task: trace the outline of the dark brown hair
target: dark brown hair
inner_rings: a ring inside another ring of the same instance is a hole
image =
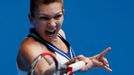
[[[64,5],[63,0],[30,0],[30,10],[31,16],[35,16],[33,14],[37,7],[41,4],[46,4],[47,5],[51,3],[58,2],[62,4],[62,8],[64,8]]]

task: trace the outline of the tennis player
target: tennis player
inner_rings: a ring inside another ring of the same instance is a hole
[[[30,28],[29,33],[29,34],[23,41],[20,46],[17,58],[17,64],[18,68],[20,71],[19,75],[54,75],[58,71],[57,75],[58,74],[62,75],[67,73],[69,69],[68,68],[69,65],[74,64],[80,61],[83,61],[85,65],[80,67],[80,71],[84,71],[88,70],[92,68],[99,68],[104,67],[106,70],[111,71],[113,71],[109,68],[109,64],[106,58],[104,57],[107,52],[109,52],[111,48],[109,47],[101,53],[91,57],[86,57],[82,55],[80,55],[76,56],[73,50],[67,40],[64,32],[61,28],[64,18],[64,5],[63,0],[30,0],[30,6],[29,19],[32,26],[33,24],[33,28]]]

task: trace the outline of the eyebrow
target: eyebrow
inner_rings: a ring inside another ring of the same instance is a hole
[[[50,15],[43,13],[39,13],[39,15],[49,16],[47,17],[51,16]],[[61,10],[62,11],[58,11],[55,15],[57,15],[63,11]]]

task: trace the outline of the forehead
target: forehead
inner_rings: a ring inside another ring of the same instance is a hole
[[[62,5],[62,4],[58,2],[53,2],[55,3],[46,4],[48,5],[44,4],[40,4],[37,9],[37,13],[40,14],[48,14],[46,15],[56,14],[63,10]]]

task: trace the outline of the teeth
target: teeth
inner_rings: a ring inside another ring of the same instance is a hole
[[[55,30],[48,30],[49,32],[53,32]]]
[[[45,31],[47,35],[52,36],[55,34],[56,30],[47,30]]]
[[[46,30],[49,32],[53,32],[57,29],[50,29]]]

